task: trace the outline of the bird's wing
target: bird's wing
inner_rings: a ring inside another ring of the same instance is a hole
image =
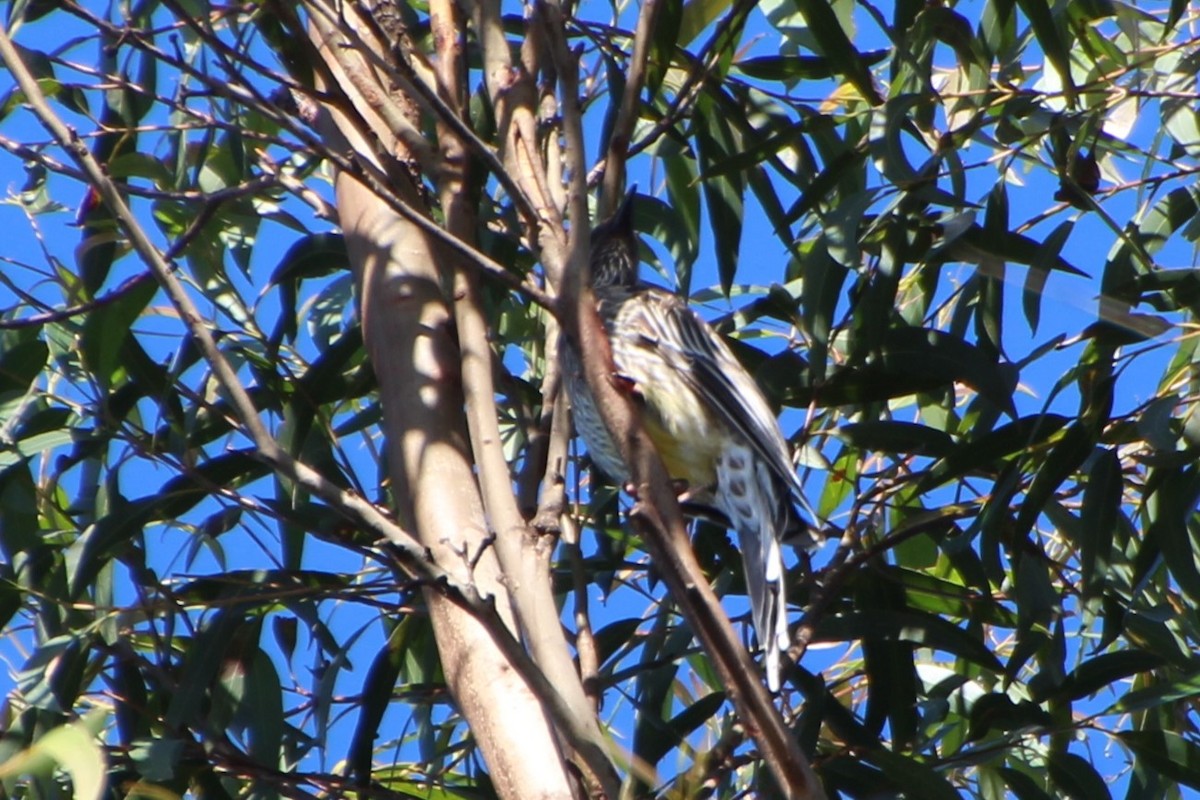
[[[672,367],[698,393],[709,400],[715,413],[729,428],[741,434],[772,472],[785,484],[807,513],[811,513],[803,495],[803,488],[792,465],[788,449],[775,416],[757,384],[713,329],[678,297],[659,290],[649,289],[644,299],[656,307],[658,312],[645,314],[643,333]]]

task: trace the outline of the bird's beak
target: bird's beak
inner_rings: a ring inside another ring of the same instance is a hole
[[[617,211],[612,218],[616,228],[620,230],[633,231],[633,201],[636,194],[637,187],[635,183],[630,188]]]

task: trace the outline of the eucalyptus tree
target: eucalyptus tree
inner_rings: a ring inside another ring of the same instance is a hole
[[[0,793],[14,797],[881,797],[1171,797],[1200,784],[1195,726],[1198,566],[1195,274],[1190,245],[1200,234],[1195,12],[1187,3],[980,3],[646,0],[641,4],[327,2],[214,3],[165,0],[110,4],[15,0],[0,36],[7,239],[0,276],[0,647],[9,677],[0,742]],[[790,642],[778,694],[763,686],[739,554],[722,523],[683,505],[641,422],[637,393],[608,367],[588,293],[576,279],[588,256],[588,233],[633,183],[644,270],[710,320],[779,411],[800,480],[829,543],[811,558],[787,553]],[[617,487],[573,441],[557,351],[561,329],[582,347],[588,380],[633,477]]]

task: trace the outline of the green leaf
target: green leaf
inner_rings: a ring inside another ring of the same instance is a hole
[[[0,357],[0,400],[6,400],[25,395],[45,368],[49,358],[49,346],[41,339],[29,339],[4,350]]]
[[[685,11],[684,0],[662,0],[652,36],[651,50],[647,61],[645,85],[647,92],[647,102],[653,102],[673,60],[676,46],[680,37]],[[685,4],[687,8],[694,6],[695,2]]]
[[[1162,87],[1164,95],[1160,105],[1160,112],[1163,129],[1188,156],[1194,158],[1200,154],[1200,118],[1195,109],[1195,105],[1187,99],[1195,94],[1197,87],[1196,73],[1200,66],[1200,57],[1194,52],[1181,57]]]
[[[129,152],[118,156],[114,161],[107,165],[107,170],[111,177],[124,179],[133,178],[142,178],[152,181],[158,188],[169,188],[173,181],[169,168],[162,160],[149,154],[138,152]]]
[[[864,670],[869,688],[864,721],[869,730],[878,736],[886,723],[894,746],[903,747],[914,741],[917,724],[917,683],[913,648],[898,642],[867,639],[862,642]]]
[[[1030,264],[1023,290],[1023,309],[1032,334],[1036,332],[1040,319],[1041,304],[1044,286],[1050,270],[1055,268],[1055,264],[1061,261],[1061,251],[1074,228],[1074,220],[1066,220],[1058,226],[1043,241]]]
[[[648,232],[654,240],[666,246],[675,262],[677,272],[681,267],[688,274],[697,257],[695,233],[684,215],[668,204],[654,197],[640,196],[636,205],[635,219],[638,229]]]
[[[677,39],[678,47],[686,47],[697,37],[714,21],[731,6],[730,0],[690,0],[684,4]]]
[[[623,64],[606,51],[602,51],[602,59],[605,69],[605,74],[608,87],[609,102],[603,118],[600,141],[602,150],[606,152],[612,144],[612,136],[625,93],[627,76]]]
[[[869,638],[884,641],[899,641],[943,651],[968,660],[984,668],[998,673],[1002,671],[1002,665],[988,646],[977,637],[936,616],[913,611],[893,611],[882,609],[874,609],[863,613],[850,612],[828,615],[819,621],[813,636],[814,641],[840,642]]]
[[[283,605],[279,597],[334,595],[345,591],[352,580],[351,576],[335,572],[295,569],[225,569],[219,575],[202,577],[182,583],[175,589],[174,594],[180,601],[205,605],[224,605],[223,601],[238,599],[250,605],[259,604],[271,607]]]
[[[976,623],[984,623],[1005,628],[1015,628],[1017,624],[1015,616],[1008,608],[997,602],[993,598],[957,581],[940,578],[923,571],[905,568],[889,568],[888,572],[895,570],[894,580],[904,586],[906,606],[914,610]]]
[[[701,192],[696,180],[695,162],[689,158],[677,156],[663,159],[666,182],[670,204],[676,214],[690,244],[685,248],[680,248],[680,254],[675,256],[676,284],[681,295],[686,296],[691,295],[691,280],[693,263],[701,245]]]
[[[732,174],[704,180],[702,188],[708,211],[709,223],[713,232],[719,278],[723,290],[727,295],[734,281],[740,249],[743,224],[745,184],[740,175]],[[697,141],[702,173],[714,172],[732,154],[739,152],[740,148],[733,140],[734,134],[727,121],[710,104],[701,104],[703,122],[698,126]]]
[[[149,114],[156,104],[157,84],[157,77],[160,58],[151,52],[146,50],[137,52],[138,67],[136,79],[128,81],[127,88],[123,89],[128,98],[127,102],[133,116],[133,121],[139,121]]]
[[[1169,12],[1165,24],[1164,37],[1172,31],[1190,5],[1189,0],[1171,0]]]
[[[836,434],[839,438],[843,438],[858,448],[889,453],[907,453],[938,457],[943,457],[953,450],[955,443],[948,434],[931,427],[914,423],[886,420],[841,425]]]
[[[843,369],[833,375],[820,389],[819,400],[824,405],[860,403],[953,387],[955,383],[965,384],[1007,413],[1014,414],[1012,397],[1017,377],[1011,365],[997,364],[978,348],[958,337],[940,331],[913,327],[890,328],[882,339],[880,355],[862,368]],[[799,393],[791,398],[800,405],[807,405],[807,393]]]
[[[825,0],[794,0],[795,6],[805,19],[813,37],[820,45],[821,51],[834,64],[837,73],[844,76],[870,105],[878,105],[884,101],[875,88],[873,77],[863,57],[854,46],[829,2]]]
[[[47,54],[39,50],[28,48],[14,42],[14,46],[23,64],[35,79],[39,88],[44,95],[59,101],[68,109],[82,115],[89,115],[86,93],[79,88],[62,82],[56,76],[53,62]],[[27,101],[24,92],[14,85],[0,100],[0,120],[4,119],[16,108]]]
[[[1200,473],[1193,467],[1180,469],[1156,471],[1151,476],[1160,480],[1146,504],[1149,522],[1147,536],[1161,548],[1165,564],[1178,583],[1181,590],[1193,603],[1200,601],[1200,570],[1196,562],[1196,541],[1189,522],[1194,515],[1200,494]]]
[[[876,167],[889,182],[903,189],[917,188],[923,177],[910,162],[901,135],[908,132],[914,140],[919,141],[909,115],[916,107],[932,103],[931,98],[916,93],[889,98],[885,104],[875,109],[872,117],[869,140],[870,152]]]
[[[1051,497],[1066,480],[1071,477],[1093,451],[1096,440],[1095,433],[1087,426],[1080,424],[1071,424],[1045,458],[1040,460],[1040,465],[1023,501],[1014,526],[1013,536],[1019,539],[1024,537],[1033,526]]]
[[[1188,186],[1174,189],[1156,203],[1141,220],[1127,225],[1121,238],[1110,251],[1104,270],[1101,287],[1102,293],[1115,300],[1132,303],[1138,300],[1136,293],[1137,277],[1153,270],[1152,257],[1180,227],[1195,217],[1200,209],[1200,187]]]
[[[0,565],[0,630],[7,630],[10,621],[22,607],[24,595],[20,588],[17,584],[11,571],[11,567],[7,565]]]
[[[283,737],[285,727],[282,692],[279,676],[274,664],[268,655],[260,649],[256,649],[250,661],[246,665],[245,685],[246,690],[237,709],[238,722],[247,728],[250,735],[249,754],[258,763],[270,768],[278,767],[281,762]]]
[[[98,708],[90,711],[84,718],[54,728],[37,739],[31,747],[0,765],[0,779],[28,775],[49,775],[56,765],[65,770],[71,779],[75,800],[100,800],[106,795],[107,779],[107,760],[97,737],[107,716],[107,711]]]
[[[188,641],[182,657],[182,670],[180,678],[180,685],[189,687],[187,692],[172,692],[165,717],[166,724],[175,729],[192,725],[206,726],[211,711],[205,711],[206,701],[217,682],[221,667],[239,628],[245,624],[245,615],[239,608],[225,607],[213,614],[199,633]]]
[[[1082,574],[1081,588],[1085,599],[1102,595],[1109,572],[1114,534],[1118,522],[1124,489],[1121,461],[1115,450],[1103,448],[1096,450],[1088,470],[1080,517],[1081,526],[1080,563]]]
[[[1001,767],[998,771],[1008,787],[1013,793],[1017,800],[1053,800],[1052,796],[1046,792],[1038,782],[1024,772],[1007,767]]]
[[[1165,660],[1156,654],[1138,650],[1125,650],[1105,653],[1085,661],[1068,674],[1062,684],[1053,691],[1053,698],[1062,701],[1072,701],[1086,698],[1131,676],[1152,671],[1162,666]],[[1042,702],[1048,698],[1034,696],[1035,702]]]
[[[33,651],[16,676],[16,687],[23,704],[55,714],[66,714],[75,704],[78,687],[72,677],[80,673],[83,661],[86,657],[85,648],[81,639],[69,633],[44,638]]]
[[[967,734],[968,741],[975,741],[981,739],[991,731],[1006,732],[1027,729],[1036,729],[1048,726],[1051,721],[1049,714],[1037,704],[1026,700],[1016,702],[1005,693],[993,692],[982,696],[976,699],[970,710],[969,730]]]
[[[391,630],[385,645],[376,655],[369,668],[361,691],[362,703],[358,721],[349,747],[348,760],[351,771],[364,784],[370,780],[374,744],[386,711],[391,703],[402,666],[407,634],[412,627],[412,616],[405,618]]]
[[[129,751],[131,759],[137,767],[138,774],[150,781],[166,782],[173,779],[184,752],[184,742],[176,738],[157,737],[150,739],[140,739],[133,741]]]
[[[86,319],[80,336],[81,352],[85,365],[105,388],[110,385],[120,364],[123,346],[127,338],[132,336],[132,328],[158,290],[158,284],[153,281],[141,281],[136,283],[116,300],[92,311]]]
[[[1036,445],[1047,441],[1069,422],[1068,418],[1059,415],[1048,414],[1023,417],[972,440],[961,443],[954,452],[933,465],[921,482],[919,491],[923,493],[936,486],[985,468],[993,470],[998,469],[1000,461],[1023,451],[1032,451]]]
[[[824,56],[781,55],[741,59],[733,64],[733,69],[749,77],[764,81],[792,83],[804,80],[823,80],[828,79],[840,73],[841,62]],[[859,54],[865,70],[887,58],[890,53],[886,50],[874,50]]]
[[[1176,733],[1170,731],[1148,730],[1130,730],[1117,733],[1118,738],[1133,751],[1140,764],[1192,789],[1200,789],[1200,747]]]
[[[633,753],[644,759],[646,754],[662,753],[663,739],[671,737],[668,716],[676,674],[675,661],[687,651],[691,642],[691,631],[686,627],[668,628],[669,612],[661,605],[651,630],[645,639],[640,659],[642,668],[638,670],[634,685],[637,708],[637,715],[633,735]]]
[[[1086,272],[1075,267],[1057,253],[1047,249],[1044,242],[1039,242],[1027,236],[1011,231],[1000,232],[990,238],[978,224],[971,224],[949,245],[948,252],[951,257],[973,262],[979,261],[978,252],[982,251],[1002,260],[1033,266],[1042,269],[1052,269],[1083,277],[1090,277]]]
[[[877,765],[904,797],[921,798],[925,800],[962,800],[959,792],[942,774],[912,758],[885,748],[874,748],[863,753],[862,757],[867,761]]]
[[[810,730],[815,726],[822,726],[850,747],[867,749],[879,746],[879,739],[868,732],[854,713],[850,711],[832,691],[832,687],[823,676],[814,674],[806,670],[798,663],[789,670],[789,678],[804,695],[804,716],[808,718],[801,720],[800,726]],[[823,778],[828,774],[822,769]]]
[[[1168,705],[1173,705],[1182,700],[1190,701],[1200,696],[1200,673],[1195,673],[1179,679],[1130,691],[1118,700],[1110,710],[1115,713],[1126,713],[1142,711]]]
[[[653,747],[648,747],[638,754],[650,763],[657,763],[673,748],[683,743],[690,734],[713,718],[725,703],[727,698],[724,692],[713,691],[697,700],[667,722],[660,737],[658,737]]]
[[[1050,4],[1040,0],[1017,0],[1018,5],[1030,21],[1035,36],[1044,53],[1060,77],[1068,105],[1074,107],[1076,91],[1071,73],[1071,41],[1068,33],[1060,27],[1053,15]]]
[[[167,482],[155,493],[132,502],[124,503],[89,527],[71,546],[67,555],[72,596],[80,597],[92,580],[114,555],[129,547],[135,533],[154,521],[179,519],[196,505],[209,497],[214,486],[234,488],[268,473],[270,468],[251,451],[234,451],[218,456]]]
[[[802,244],[802,260],[801,315],[802,329],[811,336],[810,357],[811,371],[814,382],[824,381],[826,376],[829,339],[834,328],[838,304],[849,270],[829,255],[824,236]]]
[[[855,755],[838,755],[822,762],[821,776],[827,789],[839,792],[838,797],[890,797],[897,796],[896,790],[889,779],[876,767],[867,762],[862,756],[856,753]]]
[[[1048,761],[1048,769],[1051,780],[1063,793],[1065,797],[1074,800],[1102,800],[1112,797],[1108,786],[1092,764],[1078,755],[1067,752],[1052,752]]]
[[[604,666],[617,653],[631,645],[635,640],[635,635],[642,622],[640,618],[628,618],[609,623],[595,632],[594,637],[598,663]]]

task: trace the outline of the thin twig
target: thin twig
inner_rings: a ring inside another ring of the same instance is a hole
[[[21,318],[0,320],[0,330],[36,327],[63,321],[75,316],[89,313],[117,301],[142,284],[154,281],[153,272],[145,271],[126,279],[118,286],[105,294],[90,301]]]
[[[639,13],[631,58],[628,63],[628,74],[621,102],[607,147],[603,187],[600,199],[598,217],[605,218],[614,210],[625,186],[626,171],[625,166],[632,134],[639,115],[641,91],[645,82],[647,61],[659,12],[663,4],[660,0],[644,0]]]

